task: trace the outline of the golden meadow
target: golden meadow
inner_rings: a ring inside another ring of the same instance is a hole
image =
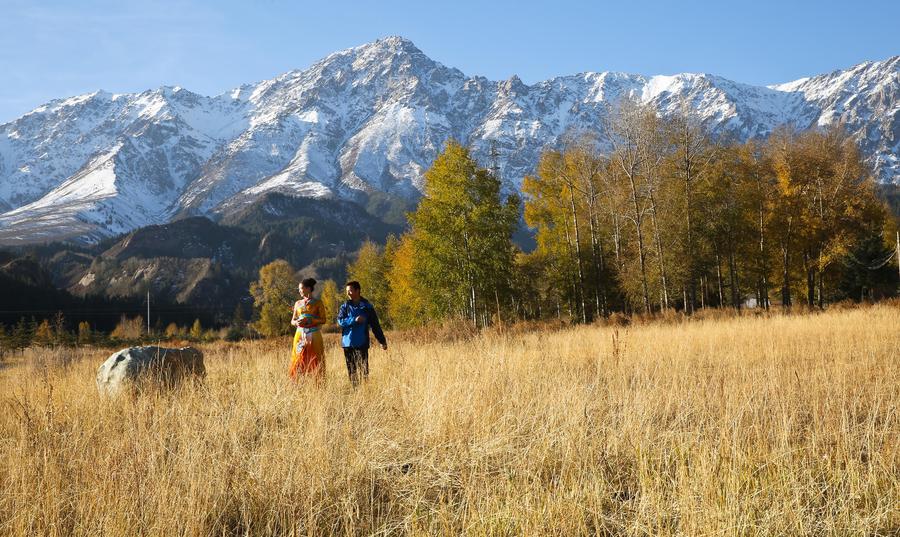
[[[900,525],[900,310],[895,303],[813,314],[725,317],[621,326],[592,325],[524,333],[489,331],[464,341],[424,340],[411,334],[389,333],[390,351],[372,350],[370,383],[355,392],[350,388],[335,337],[328,336],[328,383],[292,385],[287,379],[288,339],[203,345],[208,373],[205,384],[108,400],[98,397],[93,376],[109,349],[31,349],[0,370],[0,535],[776,535],[899,535]]]

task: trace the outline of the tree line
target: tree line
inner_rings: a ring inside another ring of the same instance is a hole
[[[384,326],[406,329],[457,319],[481,327],[500,322],[556,318],[585,323],[614,314],[652,315],[676,310],[689,314],[703,308],[823,308],[828,302],[874,300],[897,295],[899,281],[894,248],[898,220],[876,194],[877,186],[855,143],[838,127],[799,131],[783,126],[765,139],[732,144],[713,140],[696,117],[685,111],[662,119],[652,109],[626,100],[597,131],[570,137],[560,147],[544,151],[533,174],[524,178],[520,194],[505,191],[498,174],[479,166],[467,148],[451,139],[424,176],[424,195],[416,210],[408,214],[408,230],[399,236],[389,236],[384,246],[366,241],[347,267],[348,279],[360,281],[364,295],[376,305]],[[63,317],[0,327],[0,348],[21,348],[28,345],[91,344],[153,336],[197,340],[236,339],[287,334],[299,275],[287,261],[279,260],[262,267],[250,290],[255,308],[248,321],[239,305],[229,326],[213,333],[196,320],[190,329],[173,323],[144,335],[143,320],[123,318],[108,337],[85,321],[69,332]],[[343,298],[343,282],[327,280],[318,287],[327,312],[333,318]],[[526,253],[511,240],[522,220],[534,233],[536,248]]]
[[[66,317],[62,311],[58,311],[50,318],[36,319],[32,317],[27,320],[23,317],[10,327],[0,323],[0,363],[6,354],[21,351],[30,347],[70,347],[85,346],[108,347],[125,345],[156,344],[162,340],[173,341],[208,342],[218,340],[236,341],[254,336],[252,329],[243,319],[241,310],[237,309],[235,315],[230,324],[220,329],[205,328],[198,317],[187,327],[172,322],[164,327],[157,326],[148,331],[144,318],[140,316],[130,317],[122,314],[116,326],[108,331],[101,330],[87,321],[74,321]]]
[[[598,132],[571,137],[559,148],[544,151],[533,175],[524,178],[520,196],[503,192],[499,177],[478,165],[467,148],[452,140],[425,174],[425,194],[417,210],[409,214],[409,231],[382,246],[366,243],[348,268],[349,278],[358,280],[391,327],[408,328],[450,318],[465,319],[478,327],[506,320],[564,318],[585,323],[615,313],[647,315],[675,310],[690,314],[705,307],[822,307],[832,301],[877,299],[897,295],[897,267],[891,262],[896,221],[876,194],[876,184],[856,145],[839,126],[801,131],[782,126],[764,140],[735,143],[714,142],[698,119],[687,111],[662,119],[650,108],[626,100]],[[512,236],[524,211],[524,222],[535,232],[537,247],[526,253],[514,246]],[[332,281],[329,293],[339,293]]]

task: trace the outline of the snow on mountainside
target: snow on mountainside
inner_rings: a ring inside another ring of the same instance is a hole
[[[597,128],[611,106],[626,95],[652,105],[664,116],[689,103],[712,133],[742,140],[766,135],[779,125],[789,122],[801,128],[843,121],[857,138],[883,181],[900,182],[898,100],[900,89],[900,57],[771,87],[750,86],[703,73],[648,77],[619,73],[589,73],[560,77],[528,86],[516,77],[500,82],[469,76],[433,61],[406,39],[392,37],[330,55],[305,70],[296,70],[256,84],[245,85],[213,98],[166,86],[137,94],[96,93],[53,101],[0,128],[0,245],[70,238],[90,241],[187,214],[221,215],[238,209],[270,191],[296,196],[338,198],[362,201],[372,192],[414,200],[422,189],[422,175],[450,136],[471,146],[477,158],[487,164],[491,142],[498,148],[501,173],[512,189],[534,168],[541,150],[556,143],[567,132]]]
[[[843,123],[853,133],[865,154],[869,156],[873,166],[885,182],[900,183],[900,55],[880,62],[866,62],[845,70],[838,71],[771,87],[776,90],[800,95],[816,113],[811,124],[827,125],[837,122]]]

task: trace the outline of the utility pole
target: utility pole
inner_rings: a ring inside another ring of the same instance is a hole
[[[500,179],[500,173],[499,158],[500,154],[497,148],[496,140],[491,140],[489,154],[491,161],[491,166],[490,168],[495,179],[499,181]]]

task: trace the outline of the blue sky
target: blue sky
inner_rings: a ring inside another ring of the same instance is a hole
[[[900,1],[803,1],[679,2],[472,1],[289,1],[279,0],[216,1],[0,0],[0,123],[12,120],[48,100],[103,89],[115,92],[130,92],[174,84],[208,95],[309,65],[331,52],[391,35],[403,35],[434,59],[469,74],[500,80],[516,74],[527,83],[576,72],[612,70],[646,74],[709,72],[750,84],[772,84],[842,68],[870,59],[877,60],[900,54]]]

